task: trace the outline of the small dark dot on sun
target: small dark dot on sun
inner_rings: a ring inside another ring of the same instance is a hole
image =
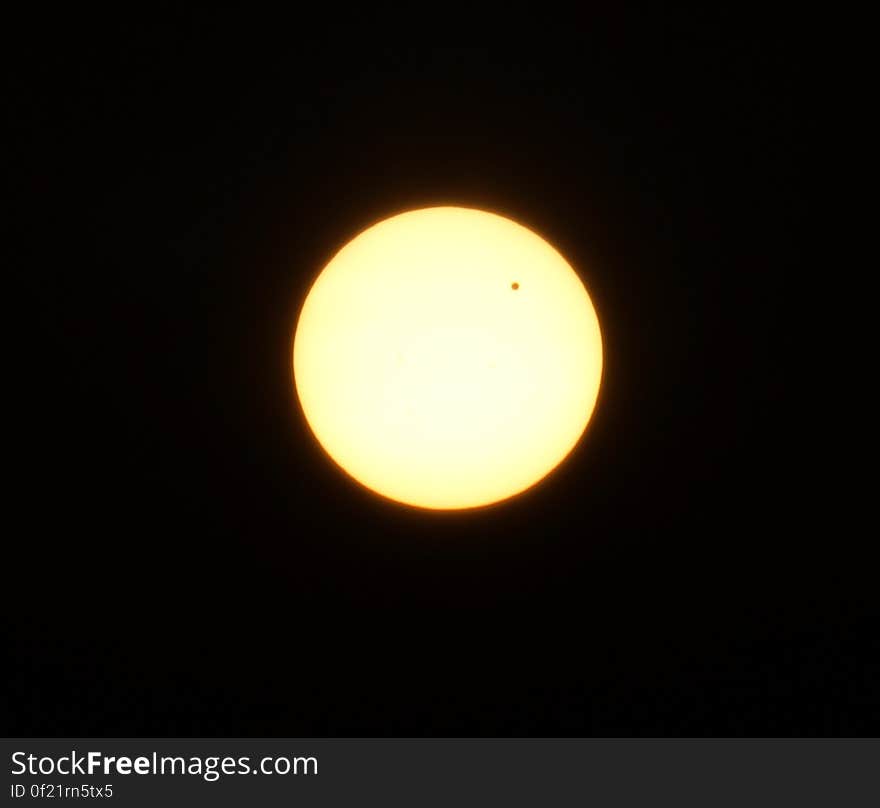
[[[519,284],[518,282],[514,282],[511,284],[511,288],[514,290],[518,290],[519,288]]]

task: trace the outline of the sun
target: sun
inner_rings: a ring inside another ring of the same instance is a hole
[[[307,422],[324,451],[355,480],[380,495],[404,504],[431,509],[466,509],[497,503],[532,487],[562,462],[582,437],[596,404],[603,366],[602,338],[596,311],[581,279],[557,250],[525,226],[491,212],[461,207],[430,207],[392,216],[359,233],[332,258],[315,280],[300,311],[292,347],[295,388]]]

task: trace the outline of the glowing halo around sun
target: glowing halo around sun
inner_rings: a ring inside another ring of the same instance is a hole
[[[526,227],[494,213],[461,207],[432,207],[394,215],[364,230],[345,245],[322,270],[309,291],[298,318],[292,351],[295,386],[307,423],[328,455],[355,480],[382,496],[410,505],[430,509],[465,509],[496,503],[526,490],[550,473],[577,445],[593,413],[602,374],[602,341],[596,312],[581,279],[553,247]]]

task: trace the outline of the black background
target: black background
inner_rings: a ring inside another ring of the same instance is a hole
[[[214,11],[143,18],[56,16],[20,29],[8,89],[17,253],[10,265],[24,292],[6,302],[26,322],[9,349],[22,365],[10,438],[26,445],[10,464],[16,481],[6,550],[8,735],[852,735],[880,733],[875,595],[861,537],[826,511],[828,469],[817,449],[831,440],[813,405],[824,377],[808,364],[819,338],[799,326],[800,291],[815,270],[810,227],[814,119],[822,114],[813,40],[792,21],[740,16],[590,14],[519,20],[515,30],[410,10],[387,22],[342,11],[320,24],[291,12],[261,19]],[[391,213],[439,202],[489,208],[523,222],[550,240],[580,270],[600,314],[607,367],[595,417],[580,447],[548,480],[509,503],[472,512],[440,514],[404,508],[363,491],[324,457],[300,414],[291,381],[290,348],[296,313],[318,269],[356,232]]]

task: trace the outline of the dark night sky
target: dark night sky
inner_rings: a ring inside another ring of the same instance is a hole
[[[27,450],[15,458],[15,504],[27,513],[8,534],[4,583],[13,597],[5,631],[11,711],[0,728],[6,735],[880,735],[876,597],[859,538],[822,511],[821,433],[804,394],[798,288],[815,268],[807,226],[814,93],[809,42],[789,19],[597,15],[456,35],[418,18],[316,26],[294,16],[258,20],[214,12],[149,19],[67,18],[24,30],[8,93],[21,311],[26,312],[17,431]],[[513,217],[545,235],[581,272],[598,309],[606,345],[606,373],[595,418],[582,445],[551,478],[511,503],[475,512],[438,515],[399,507],[361,490],[324,458],[299,413],[291,384],[290,347],[296,312],[316,272],[342,243],[379,217],[438,202],[485,207]]]

